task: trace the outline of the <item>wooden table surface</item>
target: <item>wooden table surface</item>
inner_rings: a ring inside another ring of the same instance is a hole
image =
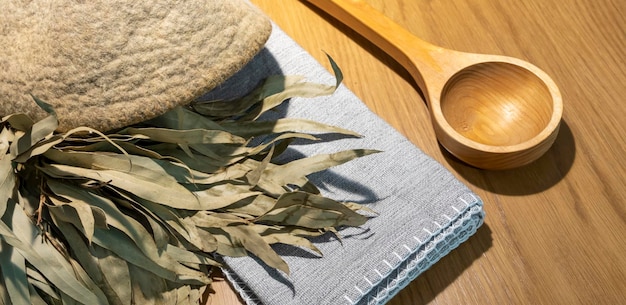
[[[516,1],[494,0],[368,0],[369,3],[422,39],[443,47],[470,52],[508,55],[526,60],[538,66],[551,75],[560,88],[564,103],[564,113],[561,130],[553,147],[536,162],[518,169],[503,171],[486,171],[463,165],[438,145],[431,127],[426,106],[409,74],[390,58],[352,31],[313,7],[297,0],[252,0],[288,34],[329,69],[324,52],[329,53],[340,65],[345,75],[344,83],[373,110],[428,154],[443,164],[483,199],[487,220],[475,235],[419,277],[390,301],[389,305],[412,304],[626,304],[626,0],[532,0]],[[208,304],[233,305],[241,303],[224,282],[219,280],[214,286],[216,293],[209,297]]]

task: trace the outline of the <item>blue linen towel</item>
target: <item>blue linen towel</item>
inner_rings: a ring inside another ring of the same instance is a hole
[[[425,154],[370,110],[347,88],[340,86],[332,96],[309,99],[294,99],[281,109],[281,116],[304,118],[342,127],[358,132],[364,138],[344,138],[329,142],[310,145],[297,145],[288,153],[294,156],[307,156],[357,148],[379,149],[384,152],[357,159],[310,177],[326,196],[339,200],[358,202],[381,213],[359,228],[345,228],[340,231],[341,240],[327,235],[312,240],[325,256],[319,257],[297,247],[275,245],[275,249],[287,262],[292,273],[288,276],[268,267],[254,257],[222,258],[227,266],[223,271],[231,283],[247,304],[283,305],[358,304],[384,304],[411,281],[472,235],[483,222],[484,214],[481,200],[441,165]],[[208,95],[208,98],[226,98],[246,92],[267,76],[277,74],[306,76],[308,81],[334,84],[334,77],[273,23],[273,32],[265,48],[247,66]]]

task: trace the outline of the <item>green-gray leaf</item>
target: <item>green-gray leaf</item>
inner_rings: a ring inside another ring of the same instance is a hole
[[[26,262],[23,256],[13,247],[1,240],[0,241],[0,270],[3,277],[3,281],[12,304],[26,304],[30,303],[30,295],[28,287],[28,282],[26,274]]]
[[[41,234],[20,209],[15,209],[12,213],[12,230],[10,226],[0,221],[0,234],[7,243],[18,249],[22,256],[60,290],[70,296],[74,299],[85,304],[105,304],[91,291],[76,279],[73,269],[55,248],[49,243],[44,242]]]
[[[274,133],[305,131],[320,133],[334,133],[357,137],[361,137],[358,133],[342,128],[317,122],[312,120],[291,118],[283,118],[272,121],[261,121],[241,122],[227,123],[221,124],[225,129],[232,133],[245,138]]]
[[[41,167],[41,170],[47,174],[57,178],[92,179],[125,190],[145,199],[176,208],[196,210],[204,209],[197,197],[190,191],[181,185],[177,183],[175,179],[168,175],[164,175],[160,176],[154,175],[152,180],[148,177],[137,175],[132,172],[122,172],[114,170],[95,170],[59,164],[51,164]]]
[[[125,130],[128,134],[135,136],[142,135],[152,140],[165,143],[187,144],[209,144],[222,143],[241,144],[245,143],[245,139],[242,138],[221,130],[194,129],[184,130],[175,130],[164,128],[132,128],[132,127]]]
[[[356,149],[354,150],[348,150],[330,154],[322,154],[296,160],[290,162],[286,164],[274,167],[268,170],[264,173],[267,179],[271,180],[280,185],[286,185],[300,177],[304,176],[336,166],[357,158],[381,152],[377,150]]]
[[[50,115],[40,121],[33,124],[25,133],[12,143],[11,148],[11,154],[14,158],[30,149],[34,145],[40,141],[52,135],[52,134],[58,126],[58,122],[56,114],[50,105],[34,97],[33,97],[40,107],[50,114]]]
[[[234,245],[241,245],[248,251],[255,255],[270,267],[277,269],[289,274],[289,268],[285,261],[280,257],[258,233],[246,226],[229,226],[227,227],[221,227],[222,230],[229,234],[229,236]]]
[[[0,218],[5,213],[9,199],[13,197],[14,192],[16,185],[16,176],[14,172],[13,165],[12,161],[7,157],[3,158],[0,158]]]

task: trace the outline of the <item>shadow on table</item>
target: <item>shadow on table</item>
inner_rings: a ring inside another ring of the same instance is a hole
[[[548,152],[538,159],[530,164],[514,169],[497,171],[483,170],[467,165],[453,156],[442,147],[440,148],[448,164],[458,173],[470,183],[476,186],[494,193],[509,195],[526,195],[538,193],[548,189],[563,179],[570,170],[575,160],[576,150],[574,135],[565,120],[562,120],[560,130],[555,142]]]
[[[405,288],[398,293],[387,305],[413,304],[414,305],[429,304],[440,293],[444,290],[460,276],[476,260],[492,246],[492,233],[486,222],[466,241],[462,243],[448,254],[419,276]]]

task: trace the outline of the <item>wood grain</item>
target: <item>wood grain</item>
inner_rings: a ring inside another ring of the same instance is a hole
[[[428,106],[433,127],[439,143],[457,158],[473,166],[483,169],[511,169],[531,163],[543,155],[555,141],[562,117],[562,97],[556,84],[545,72],[530,63],[517,58],[498,55],[461,52],[436,46],[422,40],[362,0],[306,0],[355,31],[386,53],[407,70],[420,89]]]
[[[626,108],[622,105],[626,94],[626,3],[621,0],[539,0],[509,1],[367,0],[367,2],[422,39],[443,47],[469,52],[506,55],[521,58],[538,66],[554,78],[563,95],[564,113],[561,128],[554,145],[543,157],[525,167],[503,171],[485,171],[468,166],[448,154],[436,141],[425,103],[414,81],[400,65],[355,33],[313,7],[299,1],[252,0],[286,32],[324,65],[326,51],[339,63],[346,77],[344,84],[352,90],[373,110],[428,154],[446,166],[460,179],[481,196],[485,204],[486,222],[474,236],[419,277],[390,301],[389,305],[412,304],[626,304]],[[241,303],[226,285],[219,285],[207,304],[233,305]]]

